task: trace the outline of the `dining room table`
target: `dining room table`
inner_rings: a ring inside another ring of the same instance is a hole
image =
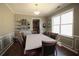
[[[25,46],[24,54],[28,53],[26,51],[39,48],[42,47],[42,43],[43,41],[46,42],[52,42],[54,45],[57,41],[56,40],[42,34],[31,34],[27,35]]]

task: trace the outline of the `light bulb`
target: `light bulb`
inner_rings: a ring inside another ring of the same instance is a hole
[[[39,15],[41,13],[38,11],[34,11],[35,16],[36,15]]]

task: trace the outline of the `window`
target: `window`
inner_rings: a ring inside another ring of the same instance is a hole
[[[60,33],[60,25],[59,27],[60,23],[60,16],[56,16],[58,17],[54,17],[52,21],[54,24],[51,25],[53,25],[52,29],[54,29],[52,31],[56,33]]]
[[[73,32],[72,34],[73,26],[73,10],[70,11],[62,14],[61,14],[52,18],[52,32],[58,33],[64,35],[72,36]]]

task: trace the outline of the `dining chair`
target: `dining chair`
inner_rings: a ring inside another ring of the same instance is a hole
[[[22,32],[21,31],[21,35],[23,39],[23,43],[22,41],[23,45],[23,48],[25,48],[26,40],[26,35]]]
[[[23,40],[24,41],[20,32],[16,32],[15,34],[16,40],[19,44],[22,49],[24,50],[23,44]]]
[[[50,42],[48,42],[42,41],[42,55],[45,56],[50,56],[51,55],[56,56],[57,55],[56,48],[56,43]]]

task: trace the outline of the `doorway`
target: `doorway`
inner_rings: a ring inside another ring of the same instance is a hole
[[[39,34],[40,32],[40,25],[39,27],[40,23],[40,20],[38,19],[33,19],[33,34]]]

